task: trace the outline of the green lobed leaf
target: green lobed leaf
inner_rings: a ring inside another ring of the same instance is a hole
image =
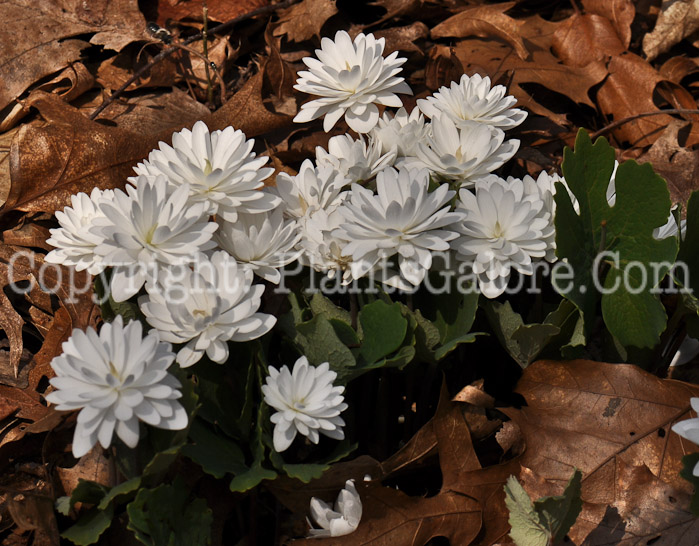
[[[432,345],[428,348],[433,350],[432,357],[435,361],[441,360],[462,343],[468,343],[473,342],[478,334],[470,331],[473,324],[478,306],[479,294],[471,285],[469,290],[461,290],[451,278],[447,286],[437,280],[438,273],[430,276],[432,285],[440,289],[440,293],[432,294],[427,291],[419,291],[414,298],[416,306],[423,320],[428,320],[438,333],[438,344],[432,344],[435,332],[428,326],[418,320],[419,327],[416,333],[419,341]]]
[[[338,337],[331,323],[321,315],[317,315],[310,320],[296,325],[297,336],[294,341],[300,345],[302,352],[308,359],[311,364],[316,366],[324,362],[329,362],[331,369],[337,373],[337,385],[346,383],[356,365],[355,357],[347,346]]]
[[[538,355],[542,350],[554,337],[560,333],[560,324],[553,323],[563,321],[568,317],[555,311],[547,316],[544,323],[525,324],[521,316],[513,310],[508,300],[503,304],[496,301],[489,300],[482,304],[490,324],[504,348],[522,368],[526,368]]]
[[[181,449],[181,453],[201,466],[205,472],[219,479],[230,473],[235,475],[246,472],[245,459],[243,452],[235,442],[225,437],[222,432],[215,432],[196,418],[191,425],[189,434],[190,440],[194,442],[186,445]]]
[[[533,502],[522,486],[514,476],[509,477],[504,488],[506,496],[505,503],[510,513],[509,520],[511,527],[510,536],[518,546],[545,546],[562,542],[582,510],[581,487],[582,473],[576,469],[569,481],[562,495],[541,498]]]
[[[189,491],[183,480],[178,477],[172,485],[164,484],[153,489],[141,489],[134,500],[126,507],[129,520],[127,528],[131,530],[139,541],[148,546],[204,546],[210,543],[211,526],[213,522],[213,515],[205,500],[200,498],[189,500]]]
[[[141,485],[141,477],[135,477],[111,488],[107,494],[103,497],[97,507],[101,510],[105,510],[112,504],[118,504],[130,498],[138,490]]]
[[[408,322],[401,312],[400,303],[388,304],[380,299],[362,307],[359,318],[364,334],[359,354],[367,365],[378,362],[397,350],[401,345],[406,337]]]
[[[240,474],[235,476],[230,483],[229,487],[232,492],[244,492],[254,488],[264,480],[274,480],[277,476],[276,472],[262,467],[261,462],[255,462],[252,467]]]
[[[517,546],[548,546],[550,539],[550,533],[543,525],[538,514],[529,496],[515,477],[510,475],[504,487],[505,495],[505,503],[509,511],[510,536]]]
[[[101,510],[96,507],[92,508],[85,513],[81,515],[77,522],[61,534],[61,537],[70,541],[79,546],[86,546],[97,543],[102,533],[110,527],[114,516],[114,509],[111,504],[105,510]]]
[[[574,152],[566,147],[564,152],[563,173],[569,186],[579,203],[580,214],[576,213],[569,195],[561,183],[556,183],[556,233],[557,255],[572,267],[572,281],[567,277],[565,268],[554,269],[553,283],[557,291],[577,305],[583,316],[586,335],[592,330],[596,316],[596,306],[601,296],[603,316],[608,329],[622,345],[651,348],[657,343],[667,321],[664,309],[657,296],[651,292],[674,262],[677,252],[676,238],[656,240],[652,231],[666,222],[670,209],[670,200],[666,182],[654,172],[649,164],[639,165],[631,160],[620,165],[616,174],[616,202],[614,208],[608,205],[606,195],[614,164],[614,151],[604,138],[599,138],[593,145],[588,134],[582,128],[577,135]],[[595,260],[600,252],[618,252],[618,261],[610,254],[600,254],[598,260],[610,269],[605,276],[595,269]],[[635,294],[634,287],[641,286],[642,270],[650,277],[657,266],[657,282],[648,282]],[[601,294],[594,284],[602,282],[607,293]],[[615,283],[625,275],[631,286]],[[640,267],[628,267],[632,263],[639,263]]]
[[[569,481],[562,495],[542,498],[534,502],[535,508],[540,515],[540,519],[546,526],[550,530],[554,544],[563,541],[568,532],[574,524],[582,509],[583,503],[581,497],[581,489],[582,473],[576,469]]]

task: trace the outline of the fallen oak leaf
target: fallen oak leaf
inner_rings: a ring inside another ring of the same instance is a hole
[[[258,136],[279,129],[293,126],[292,115],[276,113],[267,108],[263,102],[262,89],[263,91],[264,74],[268,61],[264,60],[261,65],[258,72],[248,79],[241,89],[222,106],[208,117],[204,119],[210,130],[221,130],[230,125],[244,132],[248,138]]]
[[[699,151],[690,149],[679,144],[679,132],[685,128],[688,122],[673,120],[667,126],[646,153],[637,158],[639,163],[650,162],[656,172],[666,179],[672,203],[685,206],[692,192],[699,189]]]
[[[424,50],[413,42],[418,40],[425,39],[429,36],[429,30],[425,24],[419,21],[417,21],[409,25],[400,27],[394,27],[383,30],[379,30],[374,33],[377,38],[384,38],[386,42],[383,54],[388,55],[395,51],[405,52],[406,53],[412,51],[422,55]]]
[[[151,20],[155,20],[159,25],[165,27],[169,20],[180,21],[187,19],[200,22],[202,18],[204,4],[202,0],[189,0],[182,2],[177,2],[170,0],[158,0],[145,7],[146,12]],[[269,0],[219,0],[207,2],[208,14],[209,18],[215,21],[224,22],[269,4]]]
[[[632,365],[612,364],[578,360],[567,362],[539,361],[528,367],[517,385],[517,391],[524,396],[527,405],[519,409],[502,409],[520,427],[528,447],[519,459],[522,465],[528,467],[548,482],[563,485],[575,466],[583,472],[582,498],[585,503],[609,506],[619,501],[621,493],[616,485],[621,465],[636,466],[645,465],[659,479],[678,491],[689,492],[690,485],[679,476],[685,451],[680,437],[670,432],[670,426],[690,413],[690,397],[699,395],[699,387],[672,380],[662,380]],[[585,539],[585,533],[600,523],[587,520],[582,527],[574,526],[570,536],[578,543]]]
[[[624,48],[628,48],[631,40],[631,25],[634,19],[636,10],[633,0],[582,0],[582,4],[586,12],[592,14],[596,14],[608,18],[613,24]]]
[[[620,54],[625,48],[609,20],[598,15],[587,15],[575,14],[559,24],[553,36],[552,49],[553,53],[567,65],[582,67],[593,61],[606,60],[609,56]]]
[[[335,0],[304,0],[279,12],[279,20],[273,31],[274,36],[280,37],[285,36],[292,42],[302,42],[320,36],[322,27],[328,19],[338,13]]]
[[[607,116],[611,116],[616,120],[631,118],[636,115],[652,112],[661,112],[653,101],[653,94],[657,86],[664,81],[664,77],[647,62],[634,54],[627,52],[621,55],[614,55],[609,64],[609,75],[597,93],[597,104],[600,111]],[[630,142],[634,146],[649,146],[657,139],[664,128],[674,119],[670,116],[661,114],[631,120],[614,129],[613,134],[619,142]],[[695,100],[682,88],[677,87],[673,90],[667,89],[669,93],[679,93],[677,99],[685,105],[689,99],[693,104],[692,108],[697,108]],[[691,139],[693,143],[699,136],[695,135]],[[699,131],[692,127],[692,133]],[[683,96],[682,90],[688,97]]]
[[[145,21],[138,8],[138,0],[97,0],[86,3],[77,3],[65,0],[38,3],[31,0],[3,0],[0,4],[0,13],[4,22],[4,32],[0,44],[4,59],[0,67],[0,81],[4,82],[0,90],[0,111],[6,107],[32,84],[44,77],[63,69],[73,61],[77,61],[82,50],[89,45],[86,41],[66,38],[93,33],[90,42],[111,49],[119,50],[130,42],[144,38]]]
[[[447,19],[432,29],[431,33],[432,39],[443,38],[461,38],[473,36],[498,38],[508,43],[522,60],[529,58],[529,52],[521,36],[519,28],[524,22],[511,18],[503,13],[513,7],[516,2],[506,2],[493,5],[478,6],[466,9]]]
[[[48,122],[45,126],[24,125],[13,140],[10,155],[11,188],[8,197],[2,209],[2,213],[13,210],[54,212],[70,203],[70,196],[81,191],[89,192],[95,187],[102,189],[123,187],[127,177],[132,174],[132,168],[158,142],[114,127],[108,127],[88,119],[78,110],[70,106],[53,94],[37,91],[30,96],[26,105],[36,107]]]
[[[644,35],[642,43],[643,51],[649,61],[654,59],[691,34],[699,28],[699,0],[664,0],[653,31]]]

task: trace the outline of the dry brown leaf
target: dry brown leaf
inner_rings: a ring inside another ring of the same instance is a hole
[[[568,362],[539,361],[526,368],[516,390],[525,397],[527,405],[519,409],[502,410],[520,427],[528,446],[520,460],[521,464],[531,469],[549,483],[564,485],[575,467],[583,472],[582,499],[587,503],[609,506],[622,502],[623,494],[617,483],[621,466],[647,466],[652,474],[674,489],[690,493],[692,487],[678,475],[682,465],[681,459],[687,450],[684,440],[670,430],[672,424],[691,415],[690,397],[699,395],[699,387],[671,380],[662,380],[632,365],[616,365],[580,360]],[[586,537],[576,534],[575,541],[581,541]],[[591,525],[588,520],[583,526],[587,531]]]
[[[467,73],[482,72],[490,76],[492,80],[497,81],[501,78],[508,82],[508,75],[513,76],[508,91],[518,99],[520,105],[535,113],[547,117],[559,125],[565,125],[567,121],[565,114],[553,112],[550,108],[550,100],[546,97],[539,98],[536,93],[531,94],[521,86],[525,84],[538,84],[566,96],[575,102],[595,106],[588,95],[589,89],[604,79],[607,74],[607,68],[603,62],[592,62],[584,67],[567,66],[561,63],[547,50],[542,48],[532,52],[531,59],[524,61],[517,56],[508,45],[477,39],[469,39],[459,42],[455,47],[455,53]],[[532,25],[536,24],[536,18],[532,18]]]
[[[12,183],[8,198],[2,210],[45,211],[51,212],[64,207],[70,202],[70,195],[97,187],[101,189],[123,187],[135,164],[146,156],[148,152],[158,142],[145,142],[145,137],[116,127],[108,127],[88,119],[76,109],[68,105],[55,95],[36,91],[27,102],[38,109],[48,123],[42,127],[34,125],[24,125],[13,140],[10,154]]]
[[[402,18],[415,14],[422,8],[424,0],[374,0],[371,5],[380,7],[386,10],[386,13],[375,23],[378,24],[401,17]]]
[[[241,130],[249,137],[254,137],[278,129],[292,126],[293,115],[276,113],[266,107],[263,101],[263,82],[267,61],[265,61],[258,72],[245,82],[242,88],[220,108],[205,120],[211,130],[222,129],[229,125]]]
[[[196,21],[202,21],[202,13],[203,4],[202,0],[186,0],[182,1],[164,0],[158,0],[144,10],[147,15],[161,26],[165,27],[169,20],[180,21],[184,19],[190,19]],[[269,4],[269,0],[207,0],[208,18],[220,22],[224,22]]]
[[[279,21],[273,32],[275,36],[286,36],[289,41],[296,42],[301,42],[321,35],[321,29],[327,20],[338,12],[335,0],[304,0],[299,3],[295,4],[288,8],[279,11]]]
[[[165,140],[169,140],[168,132],[176,130],[186,121],[188,125],[192,120],[203,119],[211,113],[209,109],[186,93],[177,88],[171,90],[148,93],[141,93],[124,101],[114,101],[98,116],[97,121],[106,120],[115,124],[119,128],[134,134],[143,135],[159,135]],[[93,105],[87,109],[83,106],[81,110],[92,111]]]
[[[459,81],[464,71],[463,65],[455,53],[455,48],[437,44],[430,49],[426,63],[425,72],[425,84],[428,89],[434,91],[443,86],[447,86],[454,81]]]
[[[631,27],[636,11],[633,0],[582,0],[582,5],[587,13],[596,14],[607,18],[612,22],[617,33],[624,47],[628,49],[631,39]]]
[[[648,60],[653,60],[699,28],[699,0],[664,0],[653,31],[645,35],[642,42],[643,50]]]
[[[136,47],[127,47],[116,56],[108,59],[100,64],[97,73],[97,82],[106,89],[111,90],[119,89],[137,71],[152,60],[156,53],[151,53],[150,48]],[[172,86],[178,78],[178,64],[182,63],[181,58],[189,54],[185,52],[179,52],[158,62],[145,74],[127,87],[127,92],[144,87],[165,87]]]
[[[699,189],[699,151],[680,146],[678,139],[678,133],[686,127],[687,123],[679,120],[673,120],[666,128],[645,154],[641,155],[637,160],[641,163],[650,162],[656,172],[666,179],[672,202],[684,205],[688,200],[692,192]]]
[[[647,62],[634,54],[627,52],[621,55],[613,56],[609,65],[609,76],[599,90],[597,94],[598,107],[602,113],[616,120],[633,116],[640,113],[655,112],[659,110],[653,100],[653,94],[659,84],[664,81],[664,77]],[[633,120],[615,129],[613,133],[618,142],[629,142],[633,146],[646,146],[652,144],[664,129],[674,118],[667,115],[654,115]],[[686,104],[689,99],[693,104],[693,108],[697,107],[693,98],[682,88],[676,87],[667,91]]]
[[[32,0],[1,0],[0,8],[4,29],[0,43],[3,59],[0,65],[0,110],[2,110],[35,82],[44,77],[60,70],[79,58],[80,52],[90,44],[82,40],[66,39],[75,36],[93,33],[90,43],[101,45],[108,49],[119,50],[133,41],[144,39],[145,21],[138,8],[138,0],[95,0],[88,2],[77,0],[56,0],[39,4]]]
[[[432,38],[462,38],[472,36],[477,36],[487,38],[498,38],[510,44],[521,60],[529,58],[529,52],[523,41],[520,31],[520,27],[523,23],[504,14],[509,9],[514,6],[516,2],[507,2],[498,4],[478,6],[466,9],[447,19],[432,29],[431,34]]]
[[[599,61],[607,59],[610,55],[616,55],[624,51],[625,49],[609,19],[596,15],[585,15],[575,14],[562,22],[554,34],[552,46],[553,53],[567,65],[582,67],[593,61]]]
[[[66,102],[70,102],[82,95],[91,89],[95,83],[95,79],[86,67],[81,62],[75,62],[65,69],[57,76],[50,81],[40,85],[36,89],[57,94],[63,98]],[[21,103],[16,102],[0,124],[0,132],[4,132],[15,126],[28,112]]]
[[[230,44],[230,38],[226,36],[218,39],[213,43],[208,44],[208,53],[207,57],[210,63],[214,63],[219,74],[225,79],[227,66],[236,56],[236,49]],[[205,67],[206,63],[203,57],[191,55],[188,62],[189,70],[193,76],[189,82],[196,85],[201,89],[206,90],[208,86]],[[209,74],[215,94],[219,94],[220,82],[213,70],[209,69]],[[189,47],[203,55],[203,41],[199,41]]]
[[[585,544],[591,546],[601,546],[611,544],[622,546],[630,546],[638,544],[664,544],[676,546],[696,546],[699,535],[699,519],[686,509],[690,502],[690,495],[684,491],[679,491],[656,477],[645,465],[633,466],[620,463],[616,475],[616,487],[619,492],[617,499],[611,507],[605,507],[605,516],[598,526],[586,536]],[[576,540],[576,533],[571,531],[571,539]]]
[[[39,352],[30,364],[30,368],[49,362],[57,353],[61,342],[68,338],[73,328],[85,328],[89,325],[94,325],[100,312],[92,299],[91,277],[84,272],[78,272],[63,266],[43,267],[44,263],[43,256],[25,248],[8,246],[3,244],[0,248],[0,284],[3,289],[0,293],[0,301],[3,311],[0,315],[0,326],[5,332],[10,343],[10,360],[16,376],[24,347],[22,335],[22,328],[24,321],[10,297],[19,301],[22,295],[39,308],[49,313],[52,307],[49,290],[57,296],[65,314],[57,313],[46,341],[48,345]],[[30,390],[35,388],[41,377],[34,378],[30,370],[29,386]],[[74,288],[89,287],[81,294],[74,294]],[[57,331],[62,335],[57,337]]]
[[[377,31],[374,33],[377,38],[383,38],[387,41],[384,50],[384,55],[388,55],[395,51],[401,52],[401,55],[407,52],[413,51],[422,55],[423,49],[414,43],[417,40],[426,39],[429,35],[429,30],[425,24],[419,21],[407,26],[397,27]]]
[[[699,71],[699,66],[695,60],[682,55],[679,55],[666,60],[659,69],[664,78],[677,84],[680,84],[681,80],[687,76],[695,73]]]
[[[4,204],[8,196],[11,184],[10,169],[10,152],[12,140],[18,132],[20,128],[16,126],[15,128],[6,133],[0,134],[0,204]]]

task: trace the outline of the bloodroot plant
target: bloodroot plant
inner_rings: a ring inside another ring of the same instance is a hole
[[[603,137],[593,142],[583,129],[565,154],[561,170],[527,172],[527,159],[517,156],[527,115],[507,89],[484,74],[464,75],[430,95],[403,103],[412,92],[401,70],[406,60],[374,34],[339,31],[304,59],[294,87],[305,101],[293,118],[295,132],[307,127],[337,132],[295,162],[283,165],[235,126],[213,131],[202,121],[175,133],[136,166],[125,188],[76,194],[56,217],[60,226],[52,230],[47,261],[95,274],[104,322],[97,329],[75,330],[51,365],[55,373],[46,400],[60,411],[78,411],[71,449],[76,458],[104,448],[114,466],[114,488],[94,484],[99,495],[83,496],[80,484],[64,507],[79,501],[95,506],[79,522],[124,508],[129,529],[156,529],[156,486],[177,489],[182,480],[233,492],[241,526],[263,510],[297,522],[284,530],[289,538],[354,536],[352,544],[374,543],[398,506],[456,506],[474,499],[471,489],[449,489],[448,454],[439,453],[445,486],[418,479],[407,485],[398,472],[404,463],[432,463],[443,446],[450,395],[445,389],[436,410],[442,376],[458,389],[485,376],[485,388],[470,387],[470,402],[493,395],[504,405],[513,401],[511,386],[534,359],[633,361],[661,375],[678,352],[697,349],[681,341],[696,333],[697,301],[689,289],[668,297],[662,287],[692,288],[697,281],[672,269],[678,254],[694,265],[686,240],[699,240],[699,198],[693,197],[685,219],[672,213],[667,184],[649,166],[627,161],[615,166],[615,152]],[[565,500],[582,505],[577,480],[549,505],[532,503],[513,477],[508,483],[508,507],[525,515],[509,519],[514,527],[549,515]],[[696,418],[676,423],[666,431],[699,443]],[[506,463],[513,474],[516,441],[482,461]],[[478,415],[486,422],[505,419],[492,400]],[[471,431],[478,442],[495,444],[495,428]],[[507,475],[498,482],[488,502],[498,500]],[[454,432],[452,450],[471,443]],[[409,440],[421,428],[419,449]]]

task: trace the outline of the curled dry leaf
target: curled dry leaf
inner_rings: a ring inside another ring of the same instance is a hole
[[[609,75],[597,93],[598,106],[601,112],[614,120],[618,120],[644,113],[660,111],[653,100],[653,93],[664,80],[663,76],[647,62],[634,54],[627,52],[621,55],[613,56],[609,64]],[[651,145],[674,118],[661,114],[632,120],[613,130],[613,134],[618,141],[631,143],[634,147]],[[664,91],[670,103],[679,103],[685,107],[697,108],[695,101],[684,88],[675,85],[671,88],[665,86]],[[689,142],[695,142],[698,137],[693,136]],[[696,131],[693,127],[691,133]]]
[[[144,48],[136,45],[136,47],[127,47],[116,56],[108,59],[100,64],[97,73],[97,82],[106,89],[111,90],[119,89],[137,71],[150,62],[157,53],[151,53],[152,46]],[[136,89],[147,87],[167,87],[173,85],[178,78],[178,65],[182,63],[182,59],[187,53],[181,52],[166,58],[152,66],[148,72],[127,87],[126,91],[132,91]]]
[[[0,110],[2,110],[35,82],[44,77],[60,70],[79,58],[81,51],[90,44],[82,40],[68,39],[74,36],[92,34],[91,43],[101,45],[108,49],[119,50],[133,41],[144,39],[145,21],[138,8],[138,0],[96,0],[88,2],[81,2],[74,0],[58,0],[38,3],[32,0],[3,0],[0,4],[0,11],[5,29],[0,40],[0,49],[3,53],[3,61],[0,65]]]
[[[68,105],[55,95],[36,91],[28,100],[28,105],[36,107],[47,122],[46,126],[24,125],[13,140],[10,154],[12,183],[7,201],[1,212],[12,210],[35,211],[53,211],[63,208],[69,201],[70,195],[97,187],[102,189],[122,187],[132,171],[132,166],[142,159],[157,142],[145,141],[144,137],[116,127],[108,127],[88,119],[78,110]]]
[[[430,49],[426,63],[425,72],[425,84],[428,89],[434,91],[443,86],[447,86],[453,81],[458,81],[464,72],[463,65],[456,55],[453,47],[437,44]]]
[[[513,7],[516,2],[506,2],[501,4],[478,6],[466,9],[449,18],[432,29],[431,34],[433,38],[462,38],[472,36],[498,38],[508,43],[522,60],[529,58],[529,52],[523,41],[519,28],[523,23],[508,16],[503,13]]]
[[[210,110],[201,103],[192,98],[189,94],[177,88],[173,87],[171,91],[159,91],[140,93],[126,101],[114,101],[98,116],[97,121],[105,121],[115,125],[120,129],[139,135],[159,135],[164,140],[169,140],[169,132],[185,123],[190,124],[192,120],[203,119],[210,114]],[[80,110],[91,111],[95,105],[84,105]]]
[[[338,12],[335,0],[302,0],[301,2],[279,11],[279,22],[275,27],[273,32],[274,36],[286,36],[289,41],[296,42],[301,42],[315,37],[319,37],[323,26],[327,20]]]
[[[85,66],[81,62],[76,62],[67,67],[58,75],[50,81],[40,85],[36,89],[57,94],[67,102],[71,102],[88,91],[94,86],[95,80],[93,76]],[[28,111],[22,104],[16,102],[5,117],[0,124],[0,132],[3,132],[15,126],[21,119],[27,115]]]
[[[424,39],[429,36],[429,30],[425,24],[419,21],[407,26],[398,27],[394,27],[384,30],[379,30],[374,33],[377,38],[385,38],[386,44],[384,51],[384,55],[388,55],[395,51],[399,51],[403,54],[410,52],[416,52],[423,56],[423,49],[414,43],[417,40]]]
[[[688,123],[678,120],[673,120],[663,131],[659,138],[652,145],[645,154],[641,155],[637,160],[641,163],[650,162],[656,172],[665,178],[667,182],[672,202],[682,204],[684,209],[692,192],[699,189],[699,151],[680,146],[678,139],[680,130],[684,129]]]
[[[699,0],[664,0],[661,7],[661,11],[656,22],[654,29],[643,37],[643,50],[648,60],[653,60],[699,28]]]
[[[247,80],[243,87],[220,108],[205,120],[211,130],[223,129],[229,125],[241,130],[249,137],[254,137],[278,129],[292,126],[293,115],[277,113],[268,108],[263,102],[263,96],[262,92],[264,75],[268,61],[264,61],[257,73]]]
[[[520,409],[503,409],[520,428],[527,442],[527,449],[520,458],[521,464],[531,469],[545,480],[555,484],[565,484],[574,466],[584,473],[582,492],[583,502],[595,505],[612,506],[623,501],[623,493],[617,484],[623,465],[634,467],[645,465],[655,477],[674,489],[688,494],[691,486],[678,475],[683,465],[681,460],[687,449],[684,440],[670,430],[671,424],[690,416],[690,397],[699,395],[699,387],[671,380],[662,380],[632,365],[615,365],[579,360],[567,362],[538,361],[526,369],[516,389],[528,404]],[[589,519],[575,525],[571,535],[579,544],[592,525]],[[605,514],[598,511],[596,526]]]
[[[386,12],[375,24],[378,24],[398,18],[403,18],[416,13],[423,7],[423,0],[374,0],[371,5],[383,8]]]
[[[626,49],[620,40],[609,19],[596,15],[587,15],[575,14],[562,22],[554,34],[552,47],[554,54],[566,64],[573,66],[583,67],[591,62],[604,60],[613,55],[619,54]]]
[[[636,9],[633,0],[582,0],[582,5],[587,13],[594,14],[605,17],[611,21],[624,47],[628,49],[631,39],[631,25],[635,17]]]

